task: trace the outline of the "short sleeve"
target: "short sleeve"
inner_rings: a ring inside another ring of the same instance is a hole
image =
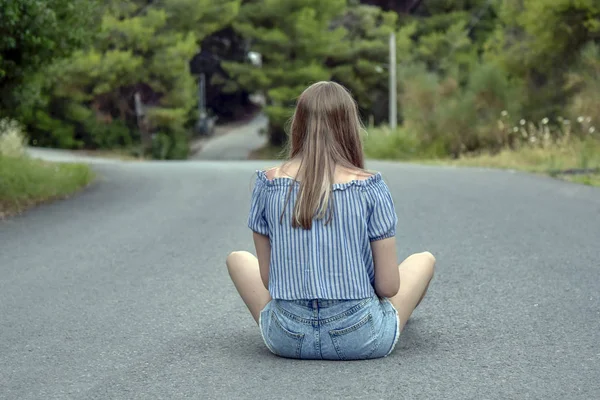
[[[369,205],[368,210],[367,224],[368,236],[370,241],[376,241],[396,236],[396,227],[398,220],[392,196],[388,187],[382,179],[381,179],[366,188]]]
[[[248,218],[248,227],[255,232],[263,235],[268,236],[269,232],[268,225],[265,215],[265,199],[266,191],[265,185],[260,176],[258,176],[252,193],[251,200],[250,210]]]

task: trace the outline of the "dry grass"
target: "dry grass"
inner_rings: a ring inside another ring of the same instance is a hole
[[[408,161],[427,164],[448,165],[470,167],[484,167],[504,169],[511,169],[550,175],[554,177],[592,186],[600,186],[600,141],[593,139],[584,140],[572,139],[567,143],[562,145],[554,144],[543,147],[526,145],[516,150],[504,150],[496,154],[482,153],[477,155],[473,154],[465,155],[458,159],[437,156],[434,148],[422,152],[412,139],[404,139],[387,135],[383,137],[371,137],[364,147],[370,159],[382,159]],[[281,149],[268,146],[255,151],[252,155],[251,159],[277,160],[281,158]],[[580,173],[585,170],[598,171],[587,173]],[[372,153],[383,155],[377,157]]]
[[[365,150],[369,158],[401,160],[431,164],[439,164],[472,167],[484,167],[519,170],[550,175],[562,179],[589,185],[600,186],[600,139],[591,117],[579,117],[573,122],[560,117],[554,125],[546,118],[535,124],[521,119],[515,126],[506,123],[508,116],[504,111],[498,122],[506,137],[511,139],[511,149],[506,144],[504,150],[493,153],[483,151],[477,154],[463,154],[456,160],[444,155],[444,151],[433,143],[425,144],[403,127],[392,132],[385,128],[371,129],[365,139]]]
[[[600,186],[600,142],[592,139],[586,140],[571,140],[568,144],[559,145],[555,144],[545,147],[523,147],[517,150],[505,150],[495,155],[485,154],[464,156],[457,160],[444,160],[442,163],[461,166],[472,166],[511,169],[547,174],[555,177],[589,185]]]

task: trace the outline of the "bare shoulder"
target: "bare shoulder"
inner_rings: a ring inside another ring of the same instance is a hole
[[[285,177],[294,177],[297,172],[297,168],[292,164],[287,162],[280,165],[270,168],[269,168],[264,171],[267,179],[272,180],[276,178]]]
[[[270,180],[274,179],[277,175],[277,172],[279,167],[272,167],[264,170],[266,178]]]
[[[347,180],[366,180],[375,175],[376,175],[376,172],[368,171],[367,170],[352,168],[354,169],[345,168],[342,170],[344,175],[346,176]]]
[[[367,180],[375,174],[368,171],[363,170],[355,168],[337,167],[335,174],[335,180],[334,178],[335,183],[346,183],[359,180],[360,181]]]
[[[366,180],[377,174],[377,172],[361,170],[357,170],[356,173],[356,179],[359,180]]]

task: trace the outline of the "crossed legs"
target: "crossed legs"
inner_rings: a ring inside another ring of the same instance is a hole
[[[399,323],[401,331],[414,310],[420,303],[426,294],[429,284],[433,277],[435,264],[435,257],[430,252],[424,252],[411,255],[399,265],[400,283],[400,288],[397,294],[389,299],[392,304],[398,312]],[[226,261],[229,274],[237,290],[257,323],[261,311],[271,299],[269,292],[264,286],[260,276],[259,266],[257,258],[249,252],[243,251],[236,251],[229,254]]]
[[[257,324],[261,310],[266,306],[271,299],[269,292],[264,286],[260,276],[259,264],[257,258],[252,254],[246,251],[234,251],[227,256],[226,263],[229,274],[237,290]]]
[[[433,255],[428,252],[424,252],[411,255],[399,265],[400,283],[400,288],[397,294],[389,299],[393,306],[398,312],[400,330],[402,330],[414,310],[420,303],[423,299],[426,293],[434,274],[435,263],[436,261]]]

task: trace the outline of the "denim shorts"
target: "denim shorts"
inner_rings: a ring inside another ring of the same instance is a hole
[[[400,334],[397,312],[388,299],[375,296],[371,298],[356,300],[271,300],[260,313],[259,325],[264,342],[271,352],[281,357],[301,359],[348,360],[361,360],[385,357],[393,351]]]

